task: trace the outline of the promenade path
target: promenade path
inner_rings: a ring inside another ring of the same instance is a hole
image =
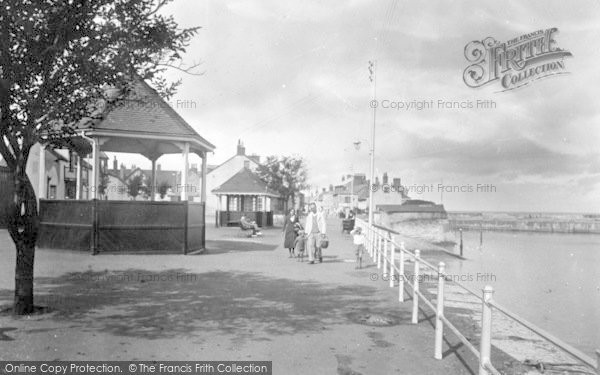
[[[371,279],[382,276],[371,262],[361,270],[355,270],[354,255],[350,236],[341,234],[341,221],[332,218],[328,221],[331,246],[324,251],[324,263],[312,265],[288,258],[288,250],[282,249],[281,229],[266,230],[263,238],[251,239],[241,237],[237,228],[207,228],[207,253],[199,255],[170,255],[148,254],[129,255],[103,254],[94,257],[85,253],[39,249],[36,254],[36,304],[50,307],[47,313],[15,318],[6,312],[0,314],[0,360],[272,360],[275,374],[476,374],[476,360],[450,335],[446,335],[443,360],[433,360],[433,319],[431,313],[421,314],[421,324],[410,325],[411,302],[397,303],[397,288],[390,289],[387,282]],[[0,305],[10,305],[14,282],[14,248],[6,231],[0,231]],[[364,323],[386,320],[392,325],[380,327]]]

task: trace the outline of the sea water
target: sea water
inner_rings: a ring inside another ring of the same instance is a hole
[[[463,283],[479,293],[484,285],[491,285],[495,289],[494,297],[497,302],[538,326],[585,352],[595,359],[594,350],[600,348],[600,235],[590,234],[563,234],[516,232],[482,232],[482,246],[480,246],[480,231],[464,231],[463,236],[464,249],[463,253],[466,260],[457,259],[448,261],[447,271],[452,277],[463,280]],[[456,233],[456,241],[459,242],[459,237]]]

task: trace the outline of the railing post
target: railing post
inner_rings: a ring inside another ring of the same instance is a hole
[[[377,230],[374,228],[373,227],[372,234],[373,238],[372,243],[372,260],[375,261],[376,261],[376,253],[377,235]]]
[[[371,257],[374,262],[375,260],[376,243],[377,239],[376,230],[373,228],[372,227],[371,234],[372,238],[371,243]]]
[[[445,270],[445,266],[444,262],[440,262],[438,266],[438,279],[437,302],[436,320],[435,333],[435,348],[434,359],[442,359],[443,329],[443,322],[441,318],[444,313],[444,300]]]
[[[384,233],[384,237],[382,237],[382,241],[383,255],[382,253],[383,261],[383,271],[382,273],[384,277],[387,277],[390,275],[387,271],[388,266],[387,255],[388,245],[389,243],[387,237]],[[385,278],[384,279],[385,282]]]
[[[400,255],[399,262],[399,302],[404,302],[404,297],[405,271],[404,267],[405,267],[404,261],[405,253],[405,249],[404,242],[402,242],[401,241],[399,257]]]
[[[374,229],[373,232],[373,257],[372,255],[373,262],[375,262],[376,264],[377,258],[377,251],[378,237],[378,233],[376,229]]]
[[[420,261],[419,263],[420,257],[420,250],[415,250],[414,268],[413,293],[413,298],[412,321],[413,325],[418,323],[418,304],[419,296],[418,298],[419,284],[419,273]]]
[[[366,226],[362,227],[363,230],[365,235],[365,250],[367,253],[368,255],[369,249],[369,237],[370,235],[368,226],[364,225]]]
[[[391,234],[391,238],[389,243],[390,247],[390,262],[389,281],[389,285],[392,289],[394,287],[394,283],[395,271],[394,267],[395,265],[395,244],[394,246],[395,236]]]
[[[491,301],[494,292],[492,286],[486,285],[483,290],[482,313],[482,319],[480,351],[479,375],[488,375],[487,366],[490,362],[491,352],[491,327],[492,311],[489,302]]]
[[[372,231],[372,260],[375,261],[376,248],[377,238],[377,232],[375,228],[373,228]]]
[[[377,268],[380,269],[381,267],[381,253],[382,237],[381,233],[378,229],[377,235],[378,233],[377,249],[376,253],[377,259]]]
[[[373,242],[373,231],[371,226],[367,226],[368,228],[368,247],[369,257],[370,255],[371,259],[374,259],[373,254],[373,247],[374,249]]]

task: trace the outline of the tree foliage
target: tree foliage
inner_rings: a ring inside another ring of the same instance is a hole
[[[0,142],[0,149],[9,166],[16,163],[18,148],[26,149],[47,134],[43,140],[62,143],[64,135],[72,132],[74,124],[93,115],[99,115],[98,106],[106,106],[107,101],[97,99],[114,99],[114,92],[107,93],[106,87],[116,88],[123,96],[130,87],[133,77],[137,76],[151,81],[163,95],[169,96],[174,90],[177,83],[169,85],[159,74],[179,59],[191,37],[196,33],[197,28],[180,30],[172,18],[156,13],[167,1],[145,0],[123,0],[27,1],[5,0],[0,7],[0,60],[4,94],[1,102],[2,120],[0,131],[8,143],[8,148]]]
[[[161,199],[165,199],[164,198],[171,187],[170,184],[166,181],[161,181],[158,185],[157,190],[159,194]]]
[[[268,156],[264,162],[257,169],[257,173],[267,184],[270,189],[279,193],[284,201],[284,208],[287,212],[287,204],[291,199],[292,205],[295,204],[295,199],[299,192],[307,188],[307,171],[304,160],[298,157],[286,156],[276,157],[278,156]]]
[[[127,181],[128,193],[135,201],[135,199],[140,193],[144,193],[145,191],[145,187],[142,176],[140,175],[136,175]]]
[[[180,59],[197,28],[180,29],[172,17],[161,15],[161,9],[170,0],[1,0],[0,5],[0,153],[14,177],[15,193],[8,217],[8,230],[16,246],[17,256],[14,313],[21,314],[33,311],[33,260],[39,224],[34,190],[25,171],[31,148],[38,142],[60,147],[73,147],[71,136],[77,126],[101,120],[102,116],[130,92],[134,78],[145,79],[153,85],[159,93],[167,97],[174,93],[177,83],[168,83],[160,74],[170,67],[181,69]]]

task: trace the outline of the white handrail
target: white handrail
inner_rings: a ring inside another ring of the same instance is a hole
[[[409,285],[413,290],[412,324],[418,324],[418,308],[419,298],[436,313],[435,344],[434,358],[442,359],[442,343],[444,326],[448,327],[476,356],[479,360],[479,375],[492,374],[496,375],[500,374],[491,363],[491,344],[492,308],[496,309],[508,317],[530,330],[587,366],[595,370],[600,375],[600,350],[596,351],[597,360],[595,364],[591,358],[575,348],[531,323],[495,302],[492,298],[493,292],[492,286],[486,286],[481,297],[469,288],[457,281],[447,277],[444,265],[441,261],[437,268],[420,257],[420,250],[412,252],[406,249],[403,242],[397,245],[394,234],[400,234],[392,229],[377,225],[370,226],[364,221],[357,218],[355,224],[365,229],[369,253],[373,261],[377,263],[378,270],[383,265],[382,272],[385,276],[389,268],[390,287],[394,286],[393,280],[396,272],[398,276],[399,302],[403,302],[405,284]],[[480,349],[476,349],[466,338],[444,315],[444,288],[446,280],[451,282],[479,299],[482,304],[482,327]],[[419,281],[420,269],[423,265],[438,274],[437,306],[433,305],[419,290]],[[414,260],[414,279],[412,283],[405,277],[405,254]],[[398,266],[395,261],[395,248],[399,249]],[[390,248],[389,256],[386,248]]]
[[[445,279],[444,274],[445,270],[445,266],[444,262],[440,262],[438,268],[438,283],[436,307],[436,315],[435,338],[435,351],[434,358],[438,359],[442,359],[443,333],[443,322],[442,318],[444,314],[444,285]]]

